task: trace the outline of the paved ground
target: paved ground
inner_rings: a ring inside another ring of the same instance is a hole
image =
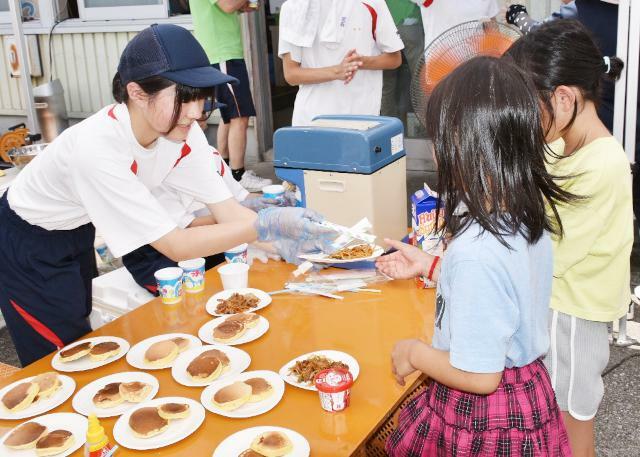
[[[605,397],[596,420],[597,456],[602,457],[640,457],[640,346],[621,348],[612,346],[610,362],[605,377]],[[409,170],[407,184],[408,192],[414,191],[422,186],[425,181],[431,185],[435,184],[435,174],[428,165],[426,169],[432,171],[416,170]],[[17,358],[7,330],[0,328],[0,361],[12,365],[19,366]],[[640,285],[640,243],[637,239],[632,258],[632,285]],[[273,177],[273,168],[269,162],[257,164],[254,162],[249,166],[262,176]],[[636,320],[629,324],[631,334],[640,340],[640,309],[636,309]]]

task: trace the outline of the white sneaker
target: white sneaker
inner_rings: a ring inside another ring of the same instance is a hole
[[[270,179],[262,178],[256,175],[254,171],[250,170],[246,170],[243,175],[239,183],[243,187],[250,192],[261,192],[263,187],[270,185],[274,182]]]

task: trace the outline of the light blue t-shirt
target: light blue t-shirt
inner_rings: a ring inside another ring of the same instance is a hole
[[[530,245],[522,235],[506,236],[506,240],[512,249],[505,247],[490,233],[482,231],[478,224],[474,223],[450,243],[443,260],[437,291],[435,329],[432,347],[450,352],[450,362],[454,367],[468,372],[483,373],[499,372],[506,368],[525,366],[545,354],[549,348],[548,316],[553,267],[552,246],[550,238],[546,233],[536,244]]]

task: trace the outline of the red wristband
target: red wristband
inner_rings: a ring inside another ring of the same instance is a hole
[[[427,277],[427,279],[431,281],[432,279],[433,274],[440,258],[439,256],[435,256],[430,267]]]

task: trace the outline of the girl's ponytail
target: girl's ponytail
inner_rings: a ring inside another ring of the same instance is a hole
[[[606,78],[613,81],[617,81],[620,77],[623,69],[624,69],[624,62],[619,58],[615,56],[604,56],[603,59],[604,73]]]
[[[112,85],[112,94],[116,102],[121,103],[125,103],[128,99],[128,94],[126,88],[122,83],[120,75],[117,71],[113,78]]]

